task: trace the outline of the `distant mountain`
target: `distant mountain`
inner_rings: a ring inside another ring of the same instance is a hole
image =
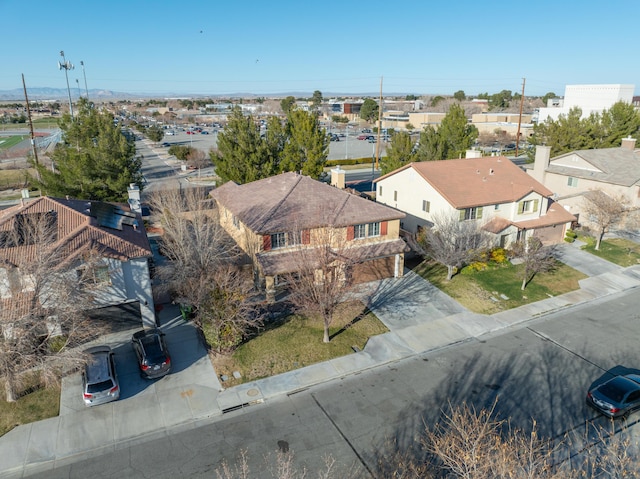
[[[223,94],[191,93],[182,93],[172,92],[149,94],[151,93],[135,93],[117,92],[109,90],[89,89],[89,99],[104,100],[119,100],[147,98],[257,98],[283,98],[287,96],[293,96],[297,98],[308,98],[312,97],[312,92],[288,92],[265,94],[259,94],[243,92]],[[68,92],[66,88],[35,87],[31,88],[27,87],[27,93],[30,101],[37,100],[68,100]],[[24,91],[20,88],[9,90],[0,90],[0,102],[19,101],[24,101]],[[323,92],[324,98],[349,97],[376,97],[380,94],[370,93]],[[71,88],[70,92],[73,102],[79,98],[79,92],[77,88]],[[388,92],[383,96],[403,96],[407,93],[394,93]],[[86,94],[83,88],[80,93]]]

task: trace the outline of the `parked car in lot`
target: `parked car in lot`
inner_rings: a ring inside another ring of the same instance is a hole
[[[176,132],[172,130],[169,130],[165,132],[165,135],[169,136],[173,136],[176,135]]]
[[[140,330],[132,335],[132,345],[137,357],[141,376],[148,379],[154,379],[162,377],[169,373],[171,369],[171,360],[164,338],[164,333],[157,329]]]
[[[332,134],[330,137],[330,141],[334,141],[338,142],[340,141],[340,137],[336,134]]]
[[[204,130],[203,131],[202,129],[201,134],[208,135],[209,133],[208,131]]]
[[[188,130],[187,129],[186,134],[191,135],[195,134],[195,132],[190,130]]]
[[[171,144],[167,142],[163,142],[161,146],[163,147],[167,147],[167,148],[171,146]]]
[[[640,408],[640,375],[634,374],[628,374],[615,377],[589,391],[586,398],[587,404],[603,414],[611,418],[626,417],[632,412]]]
[[[369,139],[369,135],[365,134],[361,134],[357,136],[357,139],[360,140],[365,140]]]
[[[361,133],[372,133],[372,130],[367,128],[363,129],[362,128]]]
[[[92,406],[106,403],[118,399],[120,395],[120,390],[115,367],[114,354],[111,348],[105,345],[90,348],[84,351],[92,356],[86,364],[82,374],[83,399],[86,406]]]

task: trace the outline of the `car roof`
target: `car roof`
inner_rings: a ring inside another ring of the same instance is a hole
[[[603,385],[613,386],[619,389],[624,391],[625,393],[636,390],[640,390],[640,383],[632,379],[627,376],[617,376],[604,383]],[[639,379],[637,380],[640,381],[640,376],[635,376]]]
[[[97,346],[85,350],[85,352],[90,354],[94,357],[86,363],[85,368],[86,379],[88,383],[96,383],[104,381],[111,378],[110,366],[108,358],[112,351],[109,346]]]

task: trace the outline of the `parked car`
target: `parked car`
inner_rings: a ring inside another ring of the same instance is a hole
[[[372,130],[367,128],[363,129],[362,128],[361,133],[372,133]]]
[[[626,417],[632,412],[640,408],[640,375],[634,374],[628,374],[615,377],[589,391],[586,398],[587,404],[603,414],[611,418]]]
[[[171,144],[167,142],[163,142],[161,146],[163,147],[167,147],[167,148],[171,146]]]
[[[339,142],[340,140],[339,136],[335,134],[332,134],[330,137],[330,141],[334,141]]]
[[[148,379],[154,379],[162,377],[169,373],[171,369],[171,360],[164,338],[164,333],[157,329],[140,330],[132,335],[132,345],[137,357],[141,376]]]
[[[208,135],[209,133],[208,131],[204,130],[203,131],[202,129],[201,134]]]
[[[187,129],[186,134],[191,135],[195,134],[195,132],[190,130],[188,130]]]
[[[114,358],[114,354],[111,348],[105,345],[90,348],[84,351],[92,356],[86,364],[82,373],[82,377],[83,399],[86,406],[92,406],[106,403],[118,399],[120,395],[120,389],[117,377]]]
[[[370,136],[365,134],[361,134],[357,136],[357,139],[360,140],[367,140],[369,137]]]
[[[165,132],[165,135],[169,136],[173,136],[176,135],[176,132],[172,130],[169,130]]]

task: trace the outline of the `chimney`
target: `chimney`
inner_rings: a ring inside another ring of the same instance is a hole
[[[141,198],[140,193],[140,189],[135,183],[131,183],[128,188],[128,197],[129,195],[128,203],[130,207],[131,211],[136,212],[134,213],[142,214],[140,198]]]
[[[632,151],[635,149],[636,139],[630,136],[622,139],[621,148],[627,149]]]
[[[345,170],[342,170],[339,164],[337,167],[331,170],[331,185],[340,189],[345,189]]]
[[[472,148],[473,149],[466,150],[466,155],[465,153],[466,158],[481,158],[482,156],[482,152],[479,150]]]
[[[535,159],[533,173],[533,177],[538,181],[544,185],[545,169],[549,166],[550,158],[550,153],[551,147],[544,145],[537,145],[536,148]]]

